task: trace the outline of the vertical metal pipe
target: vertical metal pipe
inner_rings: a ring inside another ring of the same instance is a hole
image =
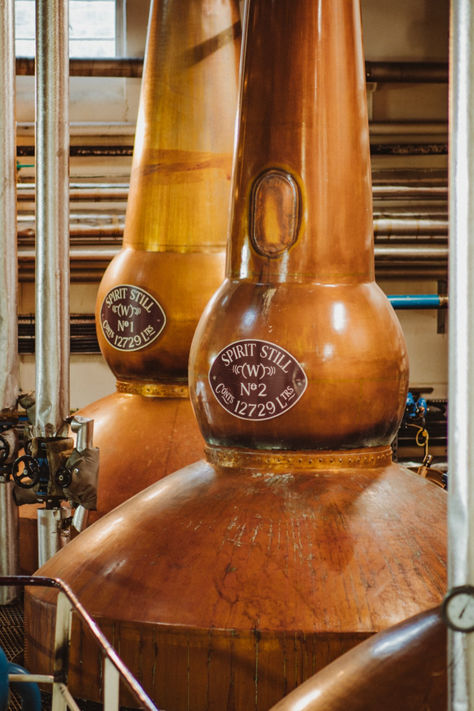
[[[13,482],[4,480],[0,475],[0,576],[9,575],[17,575],[19,571],[18,530],[18,510],[13,498]],[[0,605],[5,605],[14,600],[18,594],[18,589],[13,586],[0,586]]]
[[[36,0],[36,216],[37,232],[36,255],[36,411],[35,432],[37,436],[54,436],[63,432],[63,419],[69,412],[69,230],[69,109],[68,0]]]
[[[450,288],[449,389],[449,461],[450,475],[448,505],[448,588],[474,583],[474,256],[474,0],[453,0],[451,23],[450,142],[450,217],[451,249],[449,274]],[[449,631],[449,688],[450,708],[454,711],[474,710],[474,696],[471,680],[474,668],[474,634]]]
[[[0,73],[0,139],[2,148],[0,152],[0,293],[2,297],[0,301],[0,411],[15,409],[18,389],[17,320],[17,289],[18,277],[17,270],[16,199],[15,80],[14,11],[13,0],[4,0],[0,6],[0,60],[2,69]],[[0,575],[18,574],[18,512],[12,496],[13,484],[0,474]],[[5,605],[17,596],[17,588],[10,586],[0,587],[0,604]]]
[[[16,158],[15,121],[15,58],[14,35],[14,13],[13,0],[4,0],[0,6],[0,59],[2,69],[0,73],[0,134],[1,138],[0,163],[0,292],[3,296],[0,300],[0,410],[15,408],[18,392],[17,309],[17,239],[16,216],[16,175],[15,162]]]
[[[38,509],[37,516],[38,540],[38,564],[40,568],[44,564],[61,548],[61,537],[60,539],[62,517],[60,508],[52,509]]]

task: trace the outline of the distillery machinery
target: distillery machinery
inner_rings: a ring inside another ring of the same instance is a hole
[[[81,527],[171,471],[200,457],[203,443],[187,396],[187,360],[192,334],[204,306],[223,277],[241,33],[239,7],[236,0],[220,3],[159,2],[151,3],[146,54],[123,248],[106,270],[97,298],[97,331],[102,352],[117,377],[117,392],[76,413],[74,422],[94,422],[94,440],[101,452],[99,475],[83,477],[83,492],[72,501],[81,505],[74,524]],[[68,245],[61,242],[59,252],[37,272],[37,355],[37,387],[47,409],[49,401],[62,413],[64,448],[72,454],[64,419],[69,413],[69,302],[66,295],[69,276]],[[31,504],[40,500],[54,501],[56,516],[69,517],[60,501],[72,497],[71,478],[77,458],[77,446],[72,460],[64,471],[63,461],[41,468],[47,457],[32,458],[28,452],[18,464],[19,503]],[[66,143],[67,103],[66,80],[63,76],[56,114],[50,113],[61,127],[59,179],[47,181],[44,188],[38,175],[38,237],[42,229],[42,214],[66,241],[69,229],[67,156],[70,148]],[[20,512],[21,569],[31,574],[36,568],[36,508],[25,506]],[[97,472],[99,461],[88,447],[88,468]],[[39,165],[49,165],[38,149]],[[138,464],[137,449],[143,453],[143,465]],[[37,431],[44,437],[44,422]],[[38,254],[51,256],[47,248]],[[58,519],[51,527],[63,526]]]
[[[17,323],[17,247],[15,213],[16,205],[16,179],[14,167],[15,147],[15,113],[14,96],[15,79],[11,58],[13,54],[13,6],[7,3],[0,14],[0,32],[4,40],[0,45],[4,70],[0,76],[0,91],[3,97],[3,106],[0,112],[0,133],[4,141],[0,159],[0,180],[3,188],[0,194],[0,222],[2,226],[0,233],[0,290],[4,296],[0,301],[0,433],[3,437],[0,441],[0,541],[0,574],[6,575],[18,573],[18,513],[13,500],[13,484],[10,480],[9,471],[11,463],[17,456],[17,439],[13,429],[17,423],[16,407],[18,395]],[[6,587],[0,590],[0,604],[9,603],[16,595],[16,588]]]
[[[39,570],[42,575],[64,577],[100,624],[157,704],[165,709],[267,709],[297,685],[362,640],[440,602],[445,588],[445,491],[392,462],[391,444],[404,411],[408,381],[408,366],[404,338],[393,310],[374,280],[369,144],[359,4],[356,0],[251,0],[247,6],[237,146],[233,174],[232,213],[225,280],[206,308],[196,330],[190,354],[189,373],[192,402],[206,445],[206,459],[171,474],[103,517]],[[50,653],[54,596],[31,589],[25,602],[28,664],[33,668],[46,667]],[[95,699],[100,686],[95,658],[77,627],[69,678],[79,695]]]
[[[80,411],[81,415],[95,419],[95,439],[101,451],[98,491],[97,517],[103,514],[163,476],[201,456],[202,440],[189,402],[187,382],[187,362],[193,332],[204,307],[223,277],[239,62],[241,28],[238,1],[155,0],[151,4],[142,85],[122,250],[112,261],[104,274],[97,297],[96,322],[101,351],[117,379],[117,391]]]
[[[69,269],[68,250],[68,121],[66,84],[68,75],[67,14],[48,3],[38,3],[37,24],[38,55],[37,60],[37,152],[39,160],[37,183],[36,307],[38,316],[36,324],[36,398],[18,392],[16,248],[14,150],[14,90],[9,71],[4,82],[8,99],[2,112],[2,135],[9,133],[2,170],[2,182],[5,186],[2,197],[2,247],[2,285],[4,289],[3,311],[1,320],[2,408],[0,421],[1,567],[3,572],[17,572],[19,563],[17,506],[35,504],[33,511],[39,563],[44,562],[60,548],[62,532],[74,517],[77,525],[84,511],[95,507],[98,451],[92,443],[93,422],[88,418],[80,417],[69,419],[69,351],[68,322]],[[2,10],[2,44],[7,66],[13,67],[13,12],[9,2]],[[53,70],[62,91],[49,92],[53,56],[58,61]],[[77,440],[67,434],[69,422]],[[46,42],[46,28],[54,30]],[[8,592],[4,603],[12,598]],[[68,499],[68,508],[62,505]]]

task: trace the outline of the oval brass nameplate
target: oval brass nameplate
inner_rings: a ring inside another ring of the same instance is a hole
[[[232,415],[241,419],[259,421],[271,419],[282,415],[297,403],[307,388],[307,377],[300,363],[285,349],[274,343],[258,339],[245,339],[231,343],[220,351],[213,362],[208,375],[210,387],[219,404]]]
[[[113,348],[123,351],[135,351],[140,350],[152,344],[163,330],[166,322],[166,316],[162,307],[150,293],[139,287],[127,284],[120,284],[109,291],[103,299],[100,312],[100,322],[103,334],[107,341]]]

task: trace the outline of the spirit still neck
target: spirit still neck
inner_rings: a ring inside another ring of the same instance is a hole
[[[240,43],[236,41],[241,32],[237,2],[176,0],[172,3],[156,2],[151,11],[138,120],[123,246],[152,251],[174,251],[185,253],[190,251],[222,249],[225,244],[228,221],[228,205],[233,144]]]
[[[245,73],[242,87],[240,129],[234,179],[233,222],[226,276],[232,279],[245,279],[263,282],[293,282],[316,281],[322,283],[344,284],[370,281],[374,278],[369,140],[359,4],[352,0],[318,0],[314,2],[261,0],[250,4],[248,15],[248,37],[259,39],[247,42],[245,53]]]

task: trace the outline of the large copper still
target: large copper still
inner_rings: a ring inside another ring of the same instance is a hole
[[[216,709],[267,709],[302,681],[365,638],[439,602],[445,587],[445,492],[392,462],[391,443],[403,412],[408,379],[405,344],[397,318],[374,279],[369,146],[359,0],[250,0],[247,9],[247,34],[241,90],[240,125],[234,174],[232,226],[225,281],[209,304],[196,331],[190,357],[190,389],[199,424],[207,442],[206,458],[156,483],[99,521],[41,569],[43,575],[64,577],[100,623],[160,707],[170,711]],[[26,601],[29,664],[46,667],[55,600],[34,590]],[[93,654],[78,631],[76,654],[71,670],[78,692],[94,698],[98,687]]]
[[[402,708],[406,711],[447,711],[447,630],[438,608],[429,610],[377,634],[361,643],[334,661],[279,702],[271,711],[381,711],[398,711]]]
[[[97,297],[96,322],[101,351],[117,378],[117,392],[84,408],[79,414],[94,418],[94,441],[100,449],[98,517],[161,477],[202,456],[203,443],[188,399],[187,366],[190,344],[199,317],[223,276],[238,79],[241,28],[237,0],[154,0],[151,5],[140,103],[122,250],[113,260],[103,276]]]

